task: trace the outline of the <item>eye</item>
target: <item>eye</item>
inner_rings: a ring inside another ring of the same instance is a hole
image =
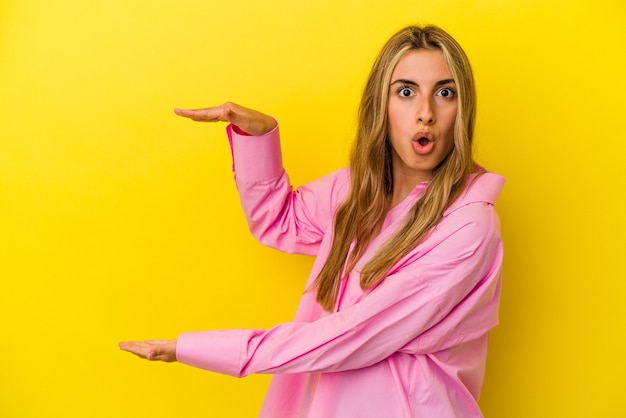
[[[447,87],[442,89],[438,92],[439,97],[440,96],[446,98],[450,98],[455,97],[456,92],[451,88]]]
[[[401,97],[410,97],[414,95],[414,93],[412,89],[408,87],[404,86],[397,91],[398,93]]]

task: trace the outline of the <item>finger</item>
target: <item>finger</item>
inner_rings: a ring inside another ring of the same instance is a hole
[[[246,121],[250,116],[248,115],[252,112],[256,112],[230,102],[227,102],[222,105],[200,109],[183,109],[177,108],[174,110],[177,115],[189,118],[195,121],[204,122],[217,122],[219,121],[237,124],[238,121]]]
[[[144,343],[132,341],[127,342],[123,342],[119,343],[119,348],[125,351],[129,352],[138,356],[145,359],[148,358],[149,353],[150,349],[148,345]]]
[[[173,111],[179,116],[191,119],[192,120],[200,122],[210,122],[227,121],[223,119],[223,110],[222,106],[212,107],[201,109],[181,109],[177,108]]]
[[[127,351],[141,358],[152,361],[157,361],[172,362],[176,361],[176,340],[150,340],[148,341],[140,342],[132,341],[119,343],[120,349]]]
[[[134,348],[136,344],[139,344],[135,341],[126,341],[118,343],[119,348],[125,351],[128,351]]]

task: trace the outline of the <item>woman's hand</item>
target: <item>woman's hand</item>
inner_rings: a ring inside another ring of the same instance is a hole
[[[177,115],[201,122],[217,122],[219,121],[231,123],[249,135],[258,136],[269,132],[276,127],[277,123],[272,117],[257,111],[243,107],[233,103],[228,102],[220,106],[194,110],[174,109]]]
[[[176,361],[176,346],[177,340],[150,340],[141,342],[132,341],[119,343],[120,349],[130,352],[144,359],[153,361],[174,362]]]

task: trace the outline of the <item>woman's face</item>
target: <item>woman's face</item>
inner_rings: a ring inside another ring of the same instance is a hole
[[[451,151],[454,145],[454,128],[458,105],[456,86],[441,51],[435,50],[418,49],[410,51],[400,59],[392,74],[388,102],[389,137],[392,148],[392,162],[394,181],[399,180],[399,176],[418,182],[430,180],[432,172]]]

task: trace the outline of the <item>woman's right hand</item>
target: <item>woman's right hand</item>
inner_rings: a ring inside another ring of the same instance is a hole
[[[259,136],[271,131],[276,127],[277,123],[271,116],[262,113],[230,102],[227,102],[220,106],[192,110],[188,109],[174,109],[177,115],[201,122],[217,122],[219,121],[231,123],[244,132],[253,136]]]

